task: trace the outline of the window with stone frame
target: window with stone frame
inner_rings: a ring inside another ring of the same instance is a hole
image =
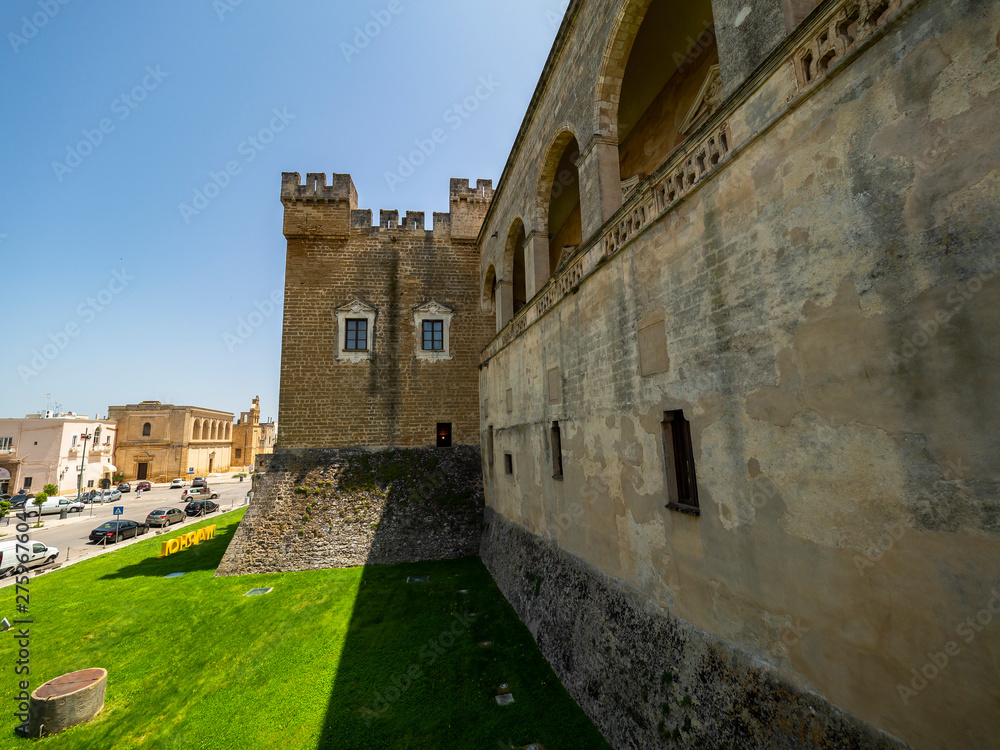
[[[429,361],[453,359],[450,349],[450,326],[454,314],[452,310],[433,300],[418,307],[413,311],[416,341],[415,346],[415,355],[417,359]]]
[[[423,350],[439,352],[444,350],[444,320],[424,320],[422,324],[423,328]]]
[[[347,304],[336,309],[335,314],[337,322],[338,343],[335,359],[342,362],[359,363],[370,359],[375,346],[375,332],[376,312],[374,308],[357,299],[353,299]]]
[[[367,319],[347,319],[345,331],[346,338],[344,350],[355,352],[368,350],[368,323]]]

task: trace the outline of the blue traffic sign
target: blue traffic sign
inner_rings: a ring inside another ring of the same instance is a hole
[[[113,514],[117,516],[123,514],[124,512],[124,506],[113,506]]]

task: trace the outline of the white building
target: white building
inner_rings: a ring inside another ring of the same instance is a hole
[[[101,486],[102,479],[110,482],[117,469],[112,463],[117,435],[117,423],[107,420],[92,420],[87,417],[73,414],[47,414],[41,415],[28,415],[23,419],[0,419],[0,492],[13,494],[22,489],[35,493],[40,492],[45,484],[56,484],[61,495],[75,495],[83,466],[82,486],[84,490]]]

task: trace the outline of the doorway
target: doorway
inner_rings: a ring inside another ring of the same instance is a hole
[[[437,423],[437,448],[450,448],[452,445],[452,423]]]
[[[148,479],[148,463],[139,463],[137,467],[137,480],[141,481]]]

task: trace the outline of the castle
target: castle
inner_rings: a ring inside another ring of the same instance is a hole
[[[1000,4],[944,0],[572,0],[497,186],[452,181],[450,210],[425,231],[422,214],[383,212],[376,228],[346,175],[283,175],[282,189],[288,250],[279,443],[262,492],[237,533],[220,573],[392,561],[374,535],[353,534],[361,550],[341,555],[341,537],[314,556],[302,542],[272,542],[299,475],[333,476],[364,450],[481,450],[482,503],[439,548],[402,550],[401,557],[461,554],[474,534],[482,559],[568,690],[614,747],[865,748],[998,748],[1000,635],[998,414],[1000,151],[995,126],[1000,90]]]

